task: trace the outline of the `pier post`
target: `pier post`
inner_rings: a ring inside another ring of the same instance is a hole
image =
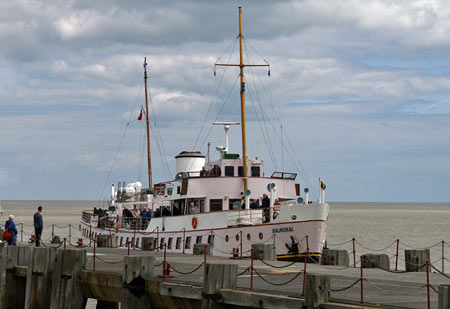
[[[123,287],[121,307],[123,309],[133,309],[148,308],[151,303],[150,298],[146,290],[146,280],[150,280],[152,274],[154,261],[154,257],[146,256],[124,256],[123,281]]]
[[[347,251],[348,250],[327,249],[323,249],[322,253],[321,262],[322,265],[346,266],[349,266],[349,255]]]
[[[51,280],[51,273],[53,269],[56,258],[56,249],[52,248],[33,248],[31,252],[31,256],[29,260],[27,272],[25,300],[25,308],[31,309],[50,308],[51,292],[52,285],[50,284]]]
[[[237,286],[237,264],[206,264],[204,271],[203,291],[202,294],[203,295],[202,308],[208,309],[221,308],[221,304],[217,301],[220,299],[219,290],[223,288],[231,289],[235,289]]]
[[[330,293],[331,289],[330,280],[330,276],[312,274],[308,274],[306,278],[305,304],[306,308],[319,308],[320,305],[329,301]]]
[[[84,295],[82,288],[77,279],[79,272],[85,268],[86,262],[86,250],[65,249],[67,250],[58,249],[56,253],[56,260],[52,275],[51,304],[50,309],[71,308],[84,308],[87,300]]]
[[[438,309],[450,309],[450,285],[441,285],[439,286],[438,295]]]
[[[430,261],[430,249],[406,249],[405,252],[405,267],[406,271],[415,272],[426,272],[427,268],[425,264],[429,261]]]
[[[31,248],[29,247],[23,247],[9,246],[5,248],[6,250],[6,260],[5,293],[5,306],[2,306],[2,308],[24,308],[25,302],[26,278],[21,277],[17,276],[17,266],[27,266],[29,261]]]

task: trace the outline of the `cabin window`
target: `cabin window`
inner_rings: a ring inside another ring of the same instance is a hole
[[[181,237],[177,237],[176,244],[176,249],[180,249],[181,247]]]
[[[214,245],[214,235],[208,235],[208,244],[213,245]]]
[[[181,187],[179,186],[177,186],[177,194],[181,194]]]
[[[239,177],[243,177],[244,176],[243,173],[243,168],[244,167],[240,166],[238,168],[238,175]]]
[[[229,176],[233,177],[234,175],[234,166],[225,166],[225,176]]]
[[[129,240],[128,236],[126,239],[126,244],[128,247]]]
[[[161,238],[160,245],[160,249],[162,250],[164,248],[164,244],[165,238]]]
[[[169,238],[167,247],[170,251],[172,247],[172,244],[173,238]]]
[[[190,249],[191,237],[192,236],[188,236],[186,239],[185,249]]]
[[[202,236],[197,236],[196,239],[196,244],[201,244],[202,242]]]
[[[157,248],[158,246],[158,238],[155,238],[154,241],[154,248]]]
[[[254,177],[260,177],[260,167],[258,166],[252,166],[251,169],[251,176]]]
[[[139,247],[139,242],[140,238],[136,238],[136,242],[135,246],[138,247]]]
[[[210,211],[222,211],[223,209],[223,203],[222,199],[211,199],[210,202]]]

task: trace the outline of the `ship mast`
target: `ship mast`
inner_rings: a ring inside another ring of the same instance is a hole
[[[248,189],[248,172],[247,161],[246,138],[246,133],[245,110],[245,86],[244,71],[244,67],[252,67],[269,66],[268,64],[256,65],[244,64],[243,59],[243,49],[242,42],[243,44],[242,25],[242,10],[239,6],[239,32],[240,60],[240,64],[222,64],[216,63],[217,66],[239,66],[240,70],[240,89],[241,111],[241,118],[242,140],[242,147],[243,167],[244,191]]]
[[[145,91],[146,107],[146,117],[147,135],[148,165],[148,174],[149,188],[152,189],[152,180],[151,159],[150,138],[150,130],[149,117],[148,100],[147,79],[147,68],[146,70],[147,65],[146,56],[144,59],[144,66],[143,64],[144,70]]]

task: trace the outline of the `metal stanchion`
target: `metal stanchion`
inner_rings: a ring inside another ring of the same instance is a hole
[[[69,244],[71,241],[71,224],[69,224]]]
[[[364,288],[363,281],[364,283],[363,270],[363,261],[364,257],[362,254],[360,262],[361,263],[360,268],[361,275],[360,280],[361,288],[360,303],[363,303],[364,301],[363,295],[364,293]]]
[[[66,249],[66,238],[64,238],[64,249]]]
[[[441,243],[442,247],[442,261],[441,259],[442,263],[442,273],[445,274],[445,259],[444,248],[445,242],[443,239]]]
[[[95,273],[96,269],[96,240],[94,240],[94,244],[93,259],[93,270]]]
[[[397,242],[396,249],[396,256],[395,254],[396,258],[395,271],[399,270],[398,269],[398,265],[399,251],[399,239],[397,239],[396,242]]]
[[[252,248],[251,251],[251,272],[250,285],[250,289],[253,290],[253,279],[254,263],[254,248]]]
[[[54,234],[54,224],[52,224],[52,230],[51,239],[53,242]]]
[[[243,248],[243,244],[242,235],[242,231],[240,231],[240,257],[242,260]]]
[[[306,249],[306,253],[304,259],[304,274],[303,283],[302,296],[306,295],[305,294],[306,277],[307,273],[307,262],[309,254],[309,247],[308,240],[308,236],[306,236],[306,245],[307,243]]]
[[[206,264],[207,260],[207,245],[204,245],[204,264]]]
[[[355,238],[352,238],[353,246],[353,256],[354,264],[354,268],[356,268],[356,260],[355,245]]]
[[[183,255],[185,252],[186,243],[185,240],[186,242],[185,232],[185,228],[183,228]]]
[[[430,284],[429,275],[430,267],[430,263],[428,260],[426,263],[426,268],[427,284],[427,308],[430,309],[431,306],[430,301]]]

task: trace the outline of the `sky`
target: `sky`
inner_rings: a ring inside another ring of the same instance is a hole
[[[250,64],[270,64],[270,77],[266,67],[246,68],[246,97],[247,141],[249,158],[264,158],[266,177],[275,171],[295,172],[302,187],[309,187],[317,199],[319,176],[327,183],[326,200],[331,201],[397,202],[450,202],[450,2],[435,0],[389,1],[385,0],[243,1],[99,1],[13,0],[0,2],[0,198],[4,200],[100,200],[108,197],[111,183],[142,181],[147,187],[144,144],[145,122],[137,120],[141,106],[145,105],[143,82],[143,60],[148,59],[153,178],[157,182],[173,179],[175,174],[175,156],[183,150],[207,152],[207,141],[211,141],[211,159],[219,158],[215,147],[224,144],[223,128],[210,125],[214,121],[240,121],[238,69],[213,66],[217,60],[221,63],[238,63],[238,5],[243,8],[244,61]],[[231,127],[230,132],[230,152],[241,153],[240,127]]]

